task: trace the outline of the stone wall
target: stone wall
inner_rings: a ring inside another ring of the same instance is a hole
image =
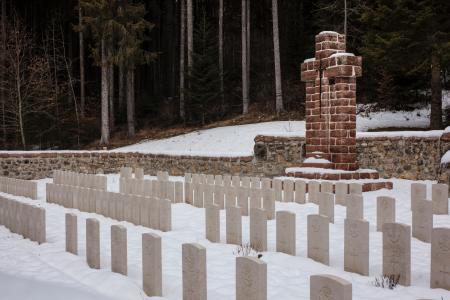
[[[12,153],[0,153],[0,176],[5,176],[26,179],[36,179],[50,177],[52,176],[52,170],[59,169],[87,173],[95,173],[101,171],[105,173],[113,173],[118,172],[122,166],[139,166],[143,168],[146,174],[155,174],[159,170],[165,170],[169,171],[171,175],[184,175],[184,172],[213,173],[217,174],[230,173],[234,173],[238,174],[241,170],[245,173],[255,173],[255,167],[252,163],[253,157],[201,157],[158,155],[135,153],[118,153],[96,152],[56,152],[38,153],[14,152]]]
[[[122,166],[139,166],[144,168],[146,174],[155,174],[159,170],[166,170],[172,175],[182,175],[186,172],[197,173],[222,174],[239,174],[263,176],[276,176],[283,175],[285,168],[300,166],[305,156],[305,137],[288,137],[256,136],[253,156],[237,157],[204,157],[159,155],[136,153],[90,152],[0,152],[0,176],[5,176],[24,179],[36,179],[50,177],[54,169],[69,170],[86,173],[94,173],[100,171],[107,173],[117,173]],[[408,179],[437,180],[446,181],[450,173],[440,167],[440,159],[445,152],[450,149],[450,136],[416,137],[357,137],[357,143],[358,157],[360,168],[378,169],[381,177],[388,178],[395,177]]]
[[[393,177],[416,180],[436,180],[440,171],[440,162],[441,158],[440,139],[439,137],[376,137],[357,138],[357,149],[360,168],[376,169],[382,178],[389,178]]]
[[[450,147],[450,138],[442,136],[424,137],[402,137],[398,136],[394,137],[368,137],[359,137],[356,139],[357,145],[358,161],[361,168],[368,169],[375,169],[380,172],[380,177],[389,178],[394,177],[408,179],[431,180],[436,180],[442,171],[440,167],[440,161],[442,156]],[[284,137],[258,136],[255,139],[255,161],[265,161],[264,170],[274,170],[270,173],[281,173],[286,167],[299,166],[303,160],[305,153],[305,139],[301,137],[289,138]]]

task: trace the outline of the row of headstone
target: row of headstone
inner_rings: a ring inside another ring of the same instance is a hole
[[[206,249],[197,243],[182,244],[182,300],[207,300],[207,272]],[[267,264],[259,258],[247,256],[240,256],[236,258],[235,291],[237,300],[267,300]],[[152,233],[144,233],[142,237],[142,279],[144,292],[150,297],[155,296],[159,297],[163,296],[162,283],[162,248],[161,237]],[[324,297],[333,297],[330,299],[337,299],[348,300],[352,299],[352,287],[350,283],[338,277],[330,275],[312,275],[310,282],[310,299],[329,299]],[[128,272],[127,229],[121,225],[111,225],[111,271],[127,276]],[[101,269],[100,222],[96,219],[86,219],[86,259],[90,268]],[[66,251],[78,255],[77,215],[73,214],[66,214]]]
[[[24,203],[11,199],[0,196],[0,224],[8,228],[12,232],[21,235],[25,238],[27,238],[40,244],[46,242],[46,214],[44,208]]]
[[[182,262],[183,300],[207,300],[207,273],[206,250],[203,246],[195,243],[182,244]],[[236,261],[235,288],[236,300],[267,300],[267,263],[258,258],[250,256],[237,256]],[[344,279],[331,275],[313,275],[310,279],[310,300],[317,300],[332,299],[347,300],[352,300],[352,284]]]
[[[8,193],[13,195],[27,197],[33,199],[37,199],[37,182],[26,180],[12,178],[6,177],[0,177],[0,192]]]
[[[223,209],[222,200],[224,193],[226,199],[226,190],[231,190],[227,188],[234,188],[235,197],[238,197],[239,190],[245,196],[245,190],[250,191],[255,191],[254,194],[258,193],[262,194],[264,190],[273,190],[275,201],[305,203],[308,201],[319,205],[319,192],[335,194],[336,200],[336,204],[344,205],[348,195],[353,194],[362,195],[362,185],[358,183],[351,183],[324,181],[306,181],[299,179],[294,180],[290,179],[276,179],[253,177],[245,177],[225,175],[215,175],[195,174],[185,173],[185,194],[186,202],[198,206],[203,202],[210,201],[210,193],[214,194],[214,198],[213,202],[218,205]],[[233,193],[229,192],[230,197],[233,197]],[[208,196],[206,200],[201,198]],[[305,196],[308,195],[308,200]]]
[[[383,231],[383,274],[401,277],[400,283],[404,285],[410,285],[410,250],[411,231],[410,226],[395,223],[395,198],[380,196],[377,200],[377,229]],[[344,228],[344,270],[367,276],[369,275],[369,222],[363,219],[363,201],[361,196],[351,195],[348,200],[352,198],[359,199],[353,203],[347,202],[347,215]],[[448,288],[445,284],[450,282],[450,271],[446,277],[446,268],[450,266],[450,229],[440,228],[432,229],[432,217],[430,226],[430,219],[422,216],[413,216],[413,225],[424,231],[427,227],[426,239],[431,241],[435,238],[435,245],[431,248],[440,253],[432,257],[442,260],[448,260],[448,263],[433,264],[432,277],[441,276],[442,279],[431,282],[442,282],[441,287]],[[307,257],[329,266],[329,235],[330,211],[326,210],[328,214],[308,215],[307,222]],[[280,210],[276,214],[276,251],[292,255],[296,255],[295,213]],[[250,212],[250,246],[257,251],[267,251],[267,219],[263,209],[253,208]],[[226,243],[242,245],[242,212],[239,207],[226,207]],[[219,206],[211,205],[205,209],[206,238],[212,242],[220,243],[220,221]],[[326,199],[334,200],[326,193],[319,193],[319,198],[324,200],[323,195],[327,195]],[[428,206],[428,216],[432,216],[430,204]],[[434,271],[433,268],[440,268],[441,272]],[[326,207],[334,207],[333,202]]]
[[[86,174],[69,171],[57,170],[53,170],[53,183],[56,184],[75,186],[94,189],[101,190],[107,190],[107,177],[104,175]]]
[[[140,179],[144,179],[144,169],[142,168],[137,167],[133,169],[134,168],[128,167],[122,167],[120,170],[120,178],[125,178],[132,179],[130,178]],[[134,176],[133,178],[133,174],[134,172]]]
[[[427,189],[426,184],[420,183],[411,183],[411,209],[413,212],[425,204],[420,204],[421,201],[427,201],[432,202],[431,203],[432,213],[440,215],[447,215],[449,212],[448,196],[449,198],[448,185],[446,184],[432,184],[431,201],[430,201],[430,197],[427,197]]]
[[[180,203],[184,202],[183,195],[183,183],[178,181],[158,180],[143,179],[129,178],[120,178],[119,189],[120,193],[133,195],[137,195],[149,197],[157,197],[161,198],[168,199],[173,203]]]
[[[161,237],[153,233],[144,233],[142,236],[142,278],[144,292],[150,297],[157,296],[162,296],[162,264]],[[111,271],[126,276],[128,275],[127,228],[121,225],[111,225]],[[100,222],[96,219],[90,218],[86,220],[86,259],[90,268],[99,269],[101,268]],[[78,245],[77,216],[71,212],[66,215],[66,251],[78,256]]]
[[[188,191],[192,185],[193,188],[190,193],[189,190],[186,195],[186,202],[200,208],[216,205],[220,209],[224,209],[230,207],[239,207],[243,216],[248,216],[251,209],[256,208],[265,210],[268,219],[274,219],[275,215],[275,194],[274,189],[270,188],[235,187],[231,186],[225,187],[221,185],[216,185],[196,183],[186,183]]]
[[[61,205],[67,208],[74,208],[84,212],[95,213],[120,221],[126,221],[135,224],[163,231],[170,231],[172,226],[171,211],[171,204],[170,200],[153,197],[147,197],[136,195],[129,195],[85,188],[47,183],[47,202]]]
[[[433,228],[433,215],[436,214],[440,215],[444,214],[448,214],[448,185],[444,184],[432,184],[431,202],[427,196],[427,189],[426,184],[418,183],[411,183],[411,199],[412,221],[412,236],[426,243],[431,243]]]

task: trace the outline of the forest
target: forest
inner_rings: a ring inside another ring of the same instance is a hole
[[[1,0],[0,47],[0,145],[2,150],[83,149],[90,145],[110,147],[119,140],[132,141],[138,132],[150,129],[163,130],[170,128],[194,128],[240,116],[269,115],[276,119],[302,118],[304,112],[305,88],[300,79],[300,64],[314,55],[314,38],[320,31],[331,30],[347,34],[346,51],[363,56],[363,76],[358,80],[357,103],[372,103],[375,109],[407,110],[418,105],[431,105],[430,129],[442,129],[448,112],[442,110],[442,92],[449,88],[450,54],[450,1],[446,0],[313,0],[39,0]]]

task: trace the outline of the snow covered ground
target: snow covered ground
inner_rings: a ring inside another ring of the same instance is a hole
[[[124,222],[120,222],[97,215],[81,212],[45,202],[45,184],[48,180],[39,180],[39,200],[35,201],[21,197],[13,198],[30,203],[35,203],[47,209],[47,243],[40,246],[8,231],[5,227],[0,226],[0,299],[14,300],[33,299],[120,299],[124,300],[147,299],[141,288],[141,235],[145,232],[154,232],[162,236],[163,258],[163,289],[164,299],[181,299],[182,290],[181,271],[181,244],[196,241],[207,248],[208,300],[235,299],[235,245],[225,245],[225,213],[221,212],[221,244],[209,243],[204,237],[204,210],[184,204],[176,204],[172,206],[173,231],[164,233]],[[306,258],[306,215],[319,213],[315,204],[276,203],[276,210],[288,210],[296,213],[297,256],[291,256],[275,252],[275,221],[268,221],[268,252],[264,253],[262,258],[268,265],[268,299],[279,300],[309,299],[309,275],[324,273],[337,275],[353,283],[353,299],[362,300],[380,299],[405,300],[425,298],[450,300],[450,292],[441,289],[431,290],[429,284],[430,245],[412,238],[412,287],[400,286],[393,290],[374,287],[371,283],[382,272],[382,234],[376,231],[376,197],[380,195],[396,197],[396,217],[398,222],[411,224],[410,197],[410,181],[393,179],[394,189],[364,193],[365,218],[370,222],[370,278],[343,271],[343,242],[345,209],[341,206],[335,206],[335,224],[330,224],[330,266],[326,266]],[[128,254],[129,276],[126,277],[110,272],[110,225],[122,223],[128,230]],[[101,270],[91,270],[85,262],[85,221],[86,217],[97,217],[101,224]],[[66,212],[73,212],[78,215],[79,256],[65,253],[64,216]],[[434,227],[450,227],[450,216],[434,216]],[[249,217],[243,217],[243,242],[249,242]],[[118,191],[118,175],[108,175],[109,190]],[[432,182],[427,181],[429,194]]]
[[[248,156],[253,155],[254,139],[257,135],[289,136],[305,136],[305,121],[277,121],[243,125],[231,126],[202,130],[166,139],[142,141],[141,143],[112,150],[114,152],[140,152],[144,153],[178,155],[207,156]],[[395,112],[389,111],[374,112],[357,116],[357,126],[358,136],[439,136],[443,131],[427,131],[423,132],[413,131],[381,132],[366,132],[372,129],[401,127],[402,128],[425,128],[429,127],[429,110],[424,108],[411,111],[399,111]]]
[[[158,154],[187,155],[206,156],[247,156],[253,154],[254,138],[260,134],[264,134],[282,136],[304,136],[305,130],[305,121],[280,121],[278,122],[270,122],[242,125],[221,127],[210,129],[202,130],[166,139],[146,141],[133,145],[112,150],[114,152],[138,152]]]

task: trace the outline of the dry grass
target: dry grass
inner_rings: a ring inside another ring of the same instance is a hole
[[[386,276],[388,275],[382,275],[384,276],[376,277],[375,280],[371,283],[376,287],[387,288],[392,290],[393,289],[398,285],[400,279],[400,275],[392,275]]]

